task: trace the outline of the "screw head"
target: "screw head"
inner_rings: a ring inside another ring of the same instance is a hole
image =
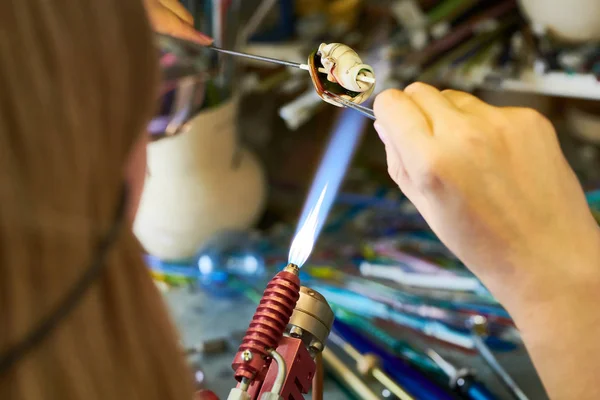
[[[290,330],[290,336],[294,338],[301,338],[303,334],[303,330],[300,327],[296,326],[292,326]]]
[[[245,362],[249,362],[253,359],[253,355],[251,351],[247,350],[244,350],[241,356],[243,361]]]
[[[314,340],[310,343],[309,348],[315,352],[319,352],[323,350],[324,347],[322,342],[321,342],[317,340]]]

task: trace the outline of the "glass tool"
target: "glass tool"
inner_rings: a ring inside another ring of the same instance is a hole
[[[345,351],[357,364],[360,373],[364,375],[370,375],[384,386],[400,400],[414,400],[414,398],[410,395],[399,385],[384,371],[379,367],[380,361],[376,355],[372,354],[362,354],[354,347],[340,336],[332,332],[329,336],[329,340]]]
[[[427,350],[428,355],[446,374],[450,381],[450,386],[458,393],[467,396],[467,398],[474,400],[492,400],[497,398],[480,382],[476,378],[470,371],[464,368],[463,369],[459,369],[443,358],[438,353],[431,349]]]
[[[498,377],[511,394],[516,400],[528,400],[528,398],[504,368],[498,361],[490,349],[485,342],[484,338],[488,335],[487,320],[484,316],[474,316],[470,321],[471,328],[473,333],[473,339],[475,347],[486,363]]]
[[[302,69],[310,72],[316,90],[320,97],[326,101],[342,107],[352,108],[370,119],[375,120],[373,110],[343,97],[342,92],[347,93],[356,93],[349,90],[344,90],[338,94],[333,91],[332,86],[321,85],[320,82],[325,80],[317,79],[315,71],[321,74],[329,74],[326,68],[316,66],[315,56],[309,57],[309,63],[305,64],[245,53],[229,50],[214,46],[208,46],[207,48],[224,54],[246,58],[254,60],[272,63],[294,68]],[[374,76],[363,75],[359,74],[356,78],[357,83],[362,83],[374,86],[375,80]],[[370,88],[368,95],[372,90]],[[362,94],[356,94],[358,97]]]

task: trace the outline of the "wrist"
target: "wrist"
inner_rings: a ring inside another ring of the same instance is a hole
[[[493,275],[484,280],[490,290],[506,308],[512,314],[528,313],[529,309],[543,308],[559,302],[561,303],[581,297],[590,296],[597,300],[599,295],[598,286],[600,282],[600,228],[596,225],[579,240],[565,241],[551,245],[546,244],[541,250],[516,259],[511,262],[511,266],[500,272],[494,271]]]
[[[554,399],[570,399],[575,398],[583,400],[600,398],[600,389],[597,384],[596,372],[600,367],[600,358],[597,357],[598,351],[597,339],[600,335],[600,309],[597,305],[600,294],[600,255],[585,258],[574,256],[572,264],[557,266],[545,266],[548,273],[537,277],[527,285],[521,285],[513,296],[507,296],[503,302],[507,310],[513,318],[535,366],[550,397]],[[554,273],[557,269],[562,272]]]
[[[597,301],[600,291],[600,229],[597,225],[593,230],[581,240],[573,240],[574,245],[570,247],[564,242],[553,247],[549,245],[534,257],[526,257],[515,266],[513,276],[510,277],[510,282],[506,281],[496,285],[497,296],[511,314],[516,318],[523,313],[526,317],[531,313],[539,312],[546,309],[551,313],[554,306],[583,301],[588,298]]]

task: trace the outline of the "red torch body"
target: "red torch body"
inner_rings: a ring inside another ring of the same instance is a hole
[[[298,275],[298,269],[295,265],[291,264],[274,276],[268,284],[232,364],[236,380],[240,381],[244,378],[250,379],[259,378],[263,375],[268,367],[267,358],[269,349],[276,349],[290,319],[299,296],[300,282]]]
[[[304,400],[303,395],[309,392],[317,372],[321,370],[321,365],[316,362],[331,328],[333,321],[333,312],[323,297],[315,291],[305,287],[300,287],[299,270],[295,264],[288,264],[285,269],[277,274],[269,281],[232,364],[238,386],[232,389],[227,400]]]

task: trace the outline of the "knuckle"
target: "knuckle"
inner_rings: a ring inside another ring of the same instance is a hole
[[[374,111],[381,111],[386,105],[396,101],[401,94],[401,91],[397,89],[386,89],[375,97],[374,104]]]
[[[549,122],[547,118],[542,114],[538,111],[532,108],[528,108],[524,107],[519,110],[519,114],[520,118],[524,123],[529,124],[536,126]]]
[[[450,89],[447,89],[441,92],[444,97],[445,97],[451,102],[460,110],[465,111],[469,111],[472,105],[473,105],[480,101],[472,95],[464,92]]]
[[[516,118],[507,118],[507,123],[505,129],[515,132],[520,132],[523,130],[532,131],[527,134],[548,135],[555,136],[555,131],[551,122],[547,117],[535,109],[523,107],[521,108],[513,109]]]
[[[522,119],[528,122],[537,122],[542,119],[544,118],[542,114],[536,110],[532,108],[526,107],[524,107],[520,109],[520,114]]]
[[[395,97],[402,92],[398,89],[387,89],[383,91],[376,97],[380,97],[384,99],[390,99]]]
[[[441,95],[442,94],[446,96],[461,96],[465,94],[466,93],[457,90],[451,89],[445,89],[441,91]]]
[[[418,92],[432,88],[433,87],[429,85],[422,82],[414,82],[405,87],[404,91],[407,93],[414,93]]]

